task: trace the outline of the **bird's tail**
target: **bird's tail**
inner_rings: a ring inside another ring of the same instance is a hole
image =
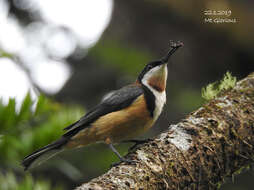
[[[44,147],[39,149],[26,157],[24,159],[22,162],[23,167],[24,165],[24,170],[26,170],[34,167],[37,166],[44,161],[45,161],[52,157],[63,150],[63,146],[67,143],[67,139],[63,137],[62,138]]]

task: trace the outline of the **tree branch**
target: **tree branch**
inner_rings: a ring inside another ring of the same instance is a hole
[[[130,165],[123,163],[118,166],[112,168],[105,174],[90,181],[80,186],[76,190],[135,189],[216,189],[224,182],[226,177],[232,177],[240,172],[243,168],[247,168],[253,161],[254,157],[254,96],[254,73],[237,83],[233,89],[222,92],[219,96],[189,115],[179,123],[174,125],[170,125],[169,129],[150,142],[129,153],[126,157],[138,162],[134,165]]]

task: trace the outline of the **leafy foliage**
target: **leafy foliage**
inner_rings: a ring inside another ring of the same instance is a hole
[[[80,117],[85,112],[80,108],[76,106],[65,106],[48,99],[42,95],[39,96],[36,104],[31,98],[29,92],[24,99],[20,108],[16,107],[15,99],[9,99],[8,105],[4,105],[0,100],[0,150],[1,154],[0,159],[0,168],[4,169],[12,168],[13,172],[8,172],[6,175],[0,174],[0,189],[6,190],[13,189],[40,189],[44,190],[51,189],[50,183],[43,181],[36,181],[30,176],[26,175],[22,182],[18,182],[14,174],[23,170],[20,165],[21,160],[28,154],[40,147],[44,146],[59,137],[63,133],[62,128],[63,128],[80,118]]]
[[[31,99],[29,92],[21,105],[20,111],[17,112],[15,106],[15,100],[10,98],[8,105],[4,106],[1,102],[0,107],[0,129],[1,137],[0,150],[2,154],[0,158],[1,163],[12,164],[16,162],[20,162],[23,157],[33,151],[37,148],[41,147],[50,142],[54,140],[62,134],[62,128],[78,119],[84,111],[79,108],[75,107],[70,108],[51,101],[43,96],[39,96],[37,105],[33,111],[33,103],[34,103]]]
[[[52,186],[50,183],[50,182],[43,180],[37,180],[35,181],[31,175],[26,175],[24,179],[21,181],[19,181],[15,175],[11,172],[9,172],[5,174],[0,173],[0,189],[3,190],[60,190],[63,188],[59,187],[52,187]]]

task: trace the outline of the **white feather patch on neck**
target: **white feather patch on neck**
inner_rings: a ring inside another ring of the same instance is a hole
[[[162,72],[162,68],[164,73],[165,71],[165,80],[167,80],[167,65],[165,64],[166,65],[162,65],[159,67],[158,68],[156,67],[152,69],[147,73],[145,75],[142,80],[142,83],[154,94],[155,98],[155,109],[153,113],[154,114],[153,118],[155,122],[156,121],[161,113],[166,102],[166,94],[165,90],[161,92],[160,92],[156,90],[148,84],[149,79],[158,72]]]

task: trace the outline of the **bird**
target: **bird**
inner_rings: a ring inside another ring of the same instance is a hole
[[[171,42],[169,51],[164,57],[159,60],[153,61],[147,64],[138,76],[136,81],[133,83],[111,92],[105,96],[98,105],[93,108],[77,121],[63,129],[67,131],[57,140],[37,150],[24,158],[21,164],[23,165],[25,171],[38,165],[47,160],[56,154],[65,150],[76,148],[84,147],[88,145],[100,142],[106,143],[113,152],[114,152],[121,162],[131,163],[132,161],[127,159],[120,155],[114,146],[115,144],[130,140],[142,134],[152,127],[160,115],[166,102],[166,86],[168,73],[167,64],[170,57],[179,47],[183,46],[183,43],[179,42],[175,43]]]

